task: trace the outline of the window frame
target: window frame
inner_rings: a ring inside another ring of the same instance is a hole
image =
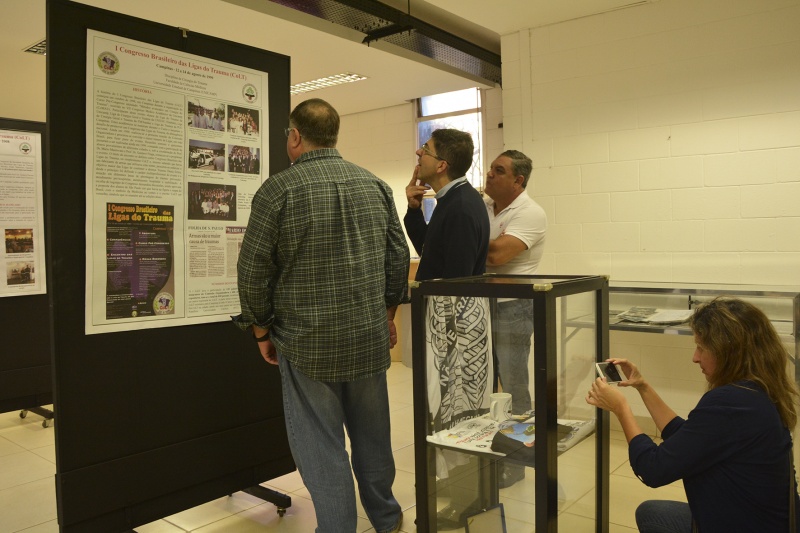
[[[479,173],[480,179],[479,183],[469,182],[482,194],[485,187],[486,173],[486,124],[485,120],[486,114],[486,93],[485,89],[474,87],[473,89],[478,92],[480,99],[480,106],[442,113],[425,115],[422,114],[422,97],[414,99],[414,114],[415,118],[414,122],[416,143],[417,148],[428,139],[420,139],[420,123],[453,117],[477,114],[479,122],[479,139],[473,139],[475,147],[479,150],[478,159],[480,166]]]

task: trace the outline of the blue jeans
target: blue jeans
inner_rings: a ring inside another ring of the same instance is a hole
[[[637,525],[640,533],[692,533],[692,515],[688,503],[675,501],[659,500],[649,500],[640,504],[635,513]]]
[[[279,367],[281,372],[284,409],[288,438],[293,457],[314,504],[317,518],[317,533],[355,532],[357,521],[355,491],[350,463],[345,445],[344,427],[350,438],[352,457],[352,470],[358,483],[361,501],[371,523],[378,533],[391,531],[401,519],[402,511],[392,492],[395,470],[390,437],[390,421],[386,373],[349,382],[322,382],[310,379],[298,371],[283,357],[279,355]]]
[[[512,413],[521,414],[531,409],[531,396],[529,382],[528,362],[531,349],[531,336],[533,332],[533,301],[529,299],[517,299],[506,301],[497,301],[492,322],[492,333],[493,347],[497,365],[497,370],[503,391],[512,394]]]

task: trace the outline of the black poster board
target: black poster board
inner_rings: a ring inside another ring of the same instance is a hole
[[[52,403],[52,388],[49,325],[49,306],[47,293],[36,295],[24,295],[0,298],[0,336],[3,340],[0,356],[0,412],[31,408]],[[10,119],[0,119],[0,130],[12,130],[37,133],[41,134],[42,164],[46,165],[45,123]],[[45,209],[45,225],[48,217]]]
[[[285,433],[278,368],[265,364],[252,340],[229,322],[89,335],[84,334],[86,211],[86,30],[91,29],[269,73],[269,168],[272,173],[288,167],[283,131],[289,114],[289,57],[64,0],[48,0],[47,111],[49,158],[46,175],[49,188],[50,225],[48,239],[53,352],[58,521],[62,531],[128,531],[134,527],[295,470]]]

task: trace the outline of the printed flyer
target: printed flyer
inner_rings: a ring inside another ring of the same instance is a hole
[[[45,267],[45,252],[42,181],[42,155],[41,134],[34,132],[0,130],[0,229],[4,237],[5,246],[0,251],[0,261],[4,274],[0,283],[0,297],[46,294]]]

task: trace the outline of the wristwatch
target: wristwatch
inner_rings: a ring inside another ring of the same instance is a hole
[[[267,330],[267,332],[263,335],[259,337],[255,337],[255,331],[253,331],[253,336],[254,340],[258,343],[263,342],[267,340],[269,340],[270,336],[269,330]]]

